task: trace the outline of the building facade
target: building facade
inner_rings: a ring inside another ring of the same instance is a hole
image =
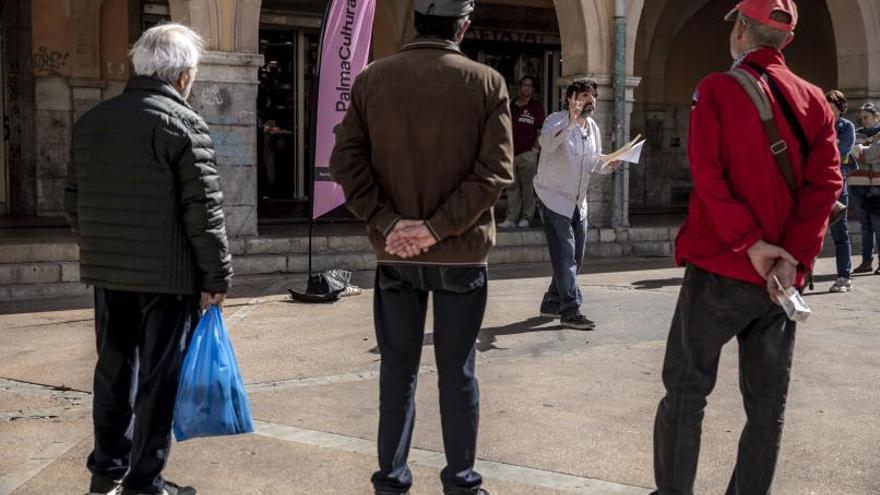
[[[167,19],[188,24],[206,37],[208,48],[191,101],[211,126],[226,196],[229,231],[236,237],[257,236],[260,224],[305,220],[311,179],[309,134],[313,83],[317,64],[319,31],[327,0],[21,0],[0,3],[0,74],[5,143],[0,149],[0,217],[23,219],[59,217],[72,126],[79,115],[98,102],[121,92],[130,73],[126,50],[145,28]],[[591,76],[600,82],[600,103],[595,117],[605,131],[605,143],[612,143],[614,57],[625,57],[626,112],[622,124],[628,135],[642,134],[648,141],[642,162],[613,177],[598,177],[590,184],[590,223],[611,226],[615,212],[621,213],[617,226],[640,214],[682,212],[691,191],[686,154],[689,105],[693,88],[703,75],[729,67],[727,40],[729,29],[720,18],[735,4],[735,0],[624,0],[625,45],[614,46],[615,0],[478,0],[472,28],[462,48],[470,57],[496,67],[508,80],[514,93],[517,79],[528,74],[537,80],[539,96],[549,112],[560,109],[561,92],[572,77]],[[867,100],[880,100],[880,4],[875,0],[799,0],[801,19],[795,43],[785,52],[790,66],[822,88],[841,88],[856,105]],[[396,52],[413,34],[411,23],[412,0],[378,0],[374,28],[373,58]],[[345,217],[341,209],[329,216]]]

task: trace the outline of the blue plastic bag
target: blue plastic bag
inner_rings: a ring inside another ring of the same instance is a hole
[[[254,432],[249,405],[235,356],[219,308],[211,305],[202,317],[196,328],[182,366],[174,414],[173,431],[178,442],[198,437],[229,435]]]

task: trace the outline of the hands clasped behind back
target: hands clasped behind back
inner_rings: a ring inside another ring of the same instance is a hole
[[[410,220],[402,219],[397,222],[388,236],[387,235],[385,249],[387,253],[405,259],[413,258],[427,251],[429,248],[438,242],[424,220]]]

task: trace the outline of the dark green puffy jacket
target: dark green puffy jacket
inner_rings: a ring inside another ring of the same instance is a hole
[[[171,85],[152,77],[137,76],[130,80],[123,94],[101,103],[82,116],[74,126],[71,157],[64,197],[65,214],[80,238],[81,281],[98,287],[137,292],[188,294],[200,292],[227,292],[232,274],[231,262],[222,208],[223,198],[215,163],[215,155],[207,125]]]

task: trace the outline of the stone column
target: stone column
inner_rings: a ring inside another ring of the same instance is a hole
[[[223,189],[228,234],[232,237],[257,236],[257,134],[256,105],[258,86],[258,69],[264,62],[261,54],[210,51],[204,54],[190,100],[191,104],[209,125],[216,153],[216,159]]]
[[[257,214],[257,131],[256,108],[258,85],[258,70],[263,64],[263,56],[258,54],[258,40],[260,0],[170,0],[172,20],[189,25],[205,38],[208,50],[203,58],[190,100],[194,108],[203,116],[210,127],[224,195],[227,230],[230,237],[246,237],[258,235]]]
[[[40,2],[41,11],[34,13],[40,30],[35,30],[34,36],[40,46],[35,46],[34,63],[36,99],[35,103],[37,156],[36,164],[37,214],[41,216],[61,216],[64,181],[67,174],[68,161],[73,123],[86,111],[102,100],[102,91],[104,84],[101,78],[100,53],[101,15],[102,0],[83,0],[70,3],[68,10],[59,9],[46,13],[47,2]]]
[[[31,216],[36,213],[37,196],[36,190],[35,99],[34,76],[31,68],[32,46],[32,9],[31,0],[0,3],[0,51],[2,51],[2,78],[3,90],[5,94],[4,117],[7,174],[9,194],[6,211],[13,215]]]
[[[612,43],[611,35],[613,24],[613,4],[611,0],[590,0],[568,1],[557,0],[554,2],[559,22],[563,63],[562,72],[563,76],[558,83],[564,87],[574,79],[581,77],[591,77],[599,83],[599,101],[593,117],[597,122],[602,130],[603,151],[611,151],[613,144],[612,138],[614,107],[612,53],[611,49]],[[588,193],[589,216],[588,223],[592,226],[611,226],[613,212],[614,186],[612,176],[593,174]],[[632,99],[632,91],[628,81],[627,92],[627,127]]]
[[[412,22],[413,8],[412,0],[377,0],[374,22],[373,37],[373,56],[377,59],[396,53],[409,40],[415,36],[415,30]]]

